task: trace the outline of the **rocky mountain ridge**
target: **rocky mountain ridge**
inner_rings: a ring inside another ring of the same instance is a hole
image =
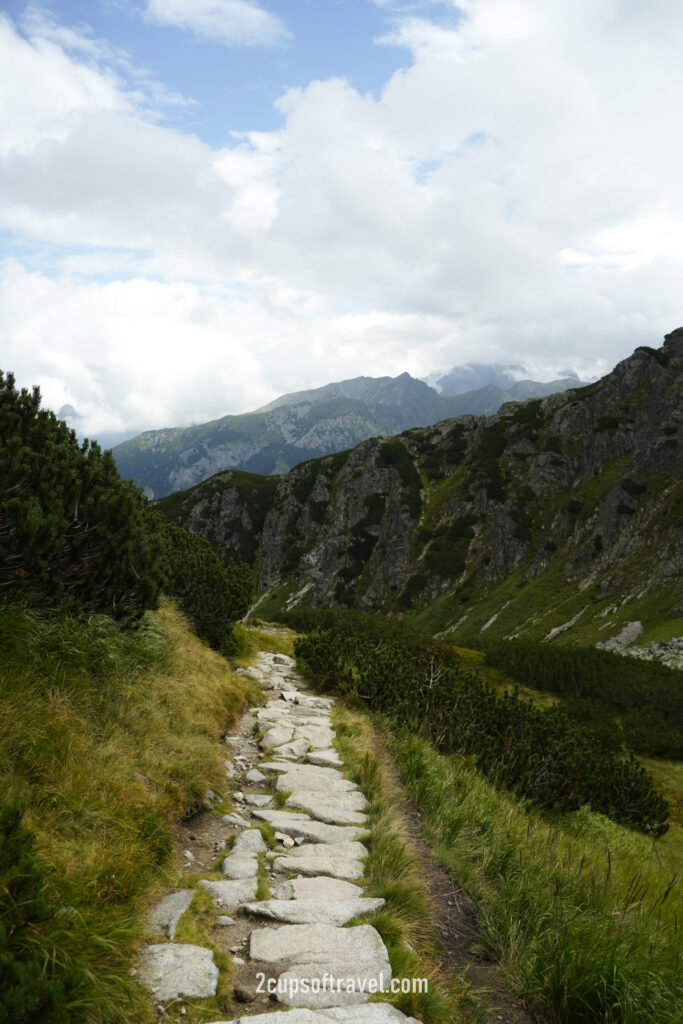
[[[661,349],[641,348],[596,384],[540,399],[505,405],[491,418],[467,415],[393,437],[372,438],[347,451],[303,464],[271,483],[272,490],[258,507],[257,479],[223,474],[161,504],[181,524],[208,535],[228,552],[239,554],[252,523],[260,522],[253,551],[263,598],[259,614],[267,616],[303,600],[318,606],[336,604],[409,616],[429,632],[441,632],[461,641],[515,635],[560,642],[609,640],[630,620],[644,622],[641,645],[683,634],[683,459],[680,451],[683,414],[683,328],[668,335]]]
[[[226,468],[266,474],[280,474],[302,461],[347,449],[372,436],[397,433],[415,426],[422,426],[465,413],[492,413],[511,398],[545,395],[577,384],[571,377],[549,383],[505,380],[505,388],[494,382],[462,394],[441,394],[424,382],[404,373],[397,377],[360,377],[281,397],[254,412],[222,418],[199,426],[148,431],[112,449],[120,472],[144,488],[148,496],[157,498],[193,485]]]

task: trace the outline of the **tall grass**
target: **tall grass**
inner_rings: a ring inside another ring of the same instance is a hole
[[[225,777],[220,737],[246,702],[257,696],[246,679],[231,672],[225,660],[197,641],[172,605],[146,615],[138,629],[125,630],[104,615],[82,620],[54,612],[44,614],[15,605],[0,607],[0,802],[23,807],[23,828],[33,839],[41,884],[50,894],[51,914],[32,923],[34,961],[40,962],[43,980],[59,979],[68,967],[79,982],[61,1001],[61,1018],[57,1008],[13,1021],[70,1022],[146,1022],[151,1012],[149,999],[129,983],[131,960],[145,930],[145,911],[155,890],[172,876],[173,824],[200,804],[208,788],[219,790]],[[4,892],[14,869],[10,866],[0,882]],[[4,996],[0,992],[0,1021]]]
[[[420,865],[395,805],[396,794],[390,776],[375,750],[376,740],[367,717],[336,708],[333,715],[337,748],[351,777],[360,787],[368,800],[369,853],[365,865],[364,883],[367,895],[386,899],[385,907],[370,918],[370,922],[380,933],[387,947],[394,976],[402,978],[427,978],[429,983],[427,992],[395,996],[391,1002],[408,1015],[416,1016],[427,1024],[472,1024],[481,1017],[482,1006],[465,978],[457,977],[448,986],[439,978],[432,926],[434,910],[421,874]]]
[[[463,758],[440,756],[428,742],[404,734],[393,740],[392,750],[407,788],[424,818],[426,832],[440,859],[475,903],[484,953],[499,961],[518,994],[554,1024],[673,1024],[683,1019],[681,944],[681,883],[670,851],[584,808],[551,824],[513,798],[492,789]]]

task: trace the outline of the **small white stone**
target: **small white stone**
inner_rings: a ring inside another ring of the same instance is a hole
[[[205,948],[189,944],[164,943],[145,947],[141,954],[138,965],[139,979],[162,1002],[182,997],[208,998],[216,994],[219,971],[213,960],[213,953]]]
[[[277,921],[293,924],[310,924],[319,923],[340,926],[345,925],[355,917],[365,914],[374,913],[382,907],[385,901],[380,898],[354,897],[340,900],[295,899],[287,900],[269,900],[245,904],[244,909],[251,914],[267,917]]]
[[[245,794],[245,801],[249,806],[262,807],[266,807],[272,803],[272,796],[269,794]]]
[[[174,936],[176,927],[181,917],[189,907],[194,895],[194,890],[188,889],[167,894],[151,911],[148,919],[150,926],[171,941]]]
[[[217,906],[233,908],[248,900],[252,900],[256,897],[257,883],[256,877],[238,880],[213,881],[202,879],[198,884],[208,892]]]
[[[251,828],[239,834],[236,838],[233,845],[233,854],[256,854],[266,850],[266,845],[259,829]]]
[[[257,876],[258,866],[258,862],[255,855],[245,854],[235,854],[225,858],[222,863],[222,873],[227,877],[233,879],[251,878]]]
[[[223,822],[234,827],[249,827],[249,822],[243,817],[235,812],[222,817]]]

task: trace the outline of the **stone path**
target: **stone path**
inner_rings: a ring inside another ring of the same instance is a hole
[[[271,697],[263,708],[252,709],[245,725],[256,723],[262,734],[258,740],[246,727],[228,741],[233,755],[226,768],[240,812],[223,816],[224,837],[218,845],[232,845],[220,865],[225,880],[200,879],[197,885],[208,892],[219,912],[217,922],[235,966],[235,999],[245,1006],[239,1017],[213,1024],[327,1024],[331,1021],[353,1024],[419,1024],[387,1003],[367,1003],[371,993],[387,989],[392,976],[388,953],[380,935],[370,923],[348,925],[353,919],[375,913],[385,901],[366,897],[357,882],[362,879],[367,849],[362,841],[367,835],[366,799],[342,774],[331,725],[330,700],[307,694],[289,656],[261,653],[251,671]],[[219,974],[210,949],[173,941],[178,923],[196,891],[190,888],[166,895],[150,914],[149,925],[161,940],[144,948],[137,966],[137,978],[152,991],[158,1005],[177,998],[206,998],[216,993]],[[260,825],[276,839],[272,849],[264,840]],[[269,892],[263,897],[265,878]]]

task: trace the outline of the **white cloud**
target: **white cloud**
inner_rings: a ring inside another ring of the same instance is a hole
[[[268,47],[279,46],[291,36],[286,27],[278,16],[266,10],[253,0],[147,0],[147,15],[152,21],[191,31],[201,39],[213,42],[219,42],[229,46],[257,46]]]
[[[683,15],[661,0],[644,7],[616,0],[466,0],[461,21],[425,16],[457,5],[424,5],[397,20],[391,34],[411,55],[377,96],[361,94],[342,78],[320,81],[286,92],[277,105],[283,121],[278,132],[237,132],[221,150],[159,122],[142,78],[133,79],[92,35],[34,17],[28,37],[0,16],[0,225],[37,251],[6,263],[0,297],[4,368],[21,370],[22,382],[43,381],[52,404],[72,403],[83,415],[87,430],[158,426],[202,420],[263,404],[277,394],[361,374],[422,373],[467,361],[523,362],[544,378],[568,366],[587,376],[603,372],[641,343],[652,344],[681,322],[683,200],[679,180],[683,141],[676,131],[683,80],[680,53]]]
[[[202,289],[186,283],[165,283],[133,278],[124,282],[90,283],[65,275],[55,278],[28,271],[17,261],[7,260],[0,268],[0,334],[3,338],[2,369],[13,369],[21,386],[40,385],[46,405],[55,409],[70,403],[80,413],[79,429],[86,433],[134,430],[199,422],[259,407],[280,394],[365,372],[374,375],[403,372],[426,373],[431,367],[421,343],[428,336],[438,345],[447,326],[443,321],[375,313],[338,315],[319,294],[263,284],[257,299]],[[304,359],[292,360],[293,349],[306,354]]]

